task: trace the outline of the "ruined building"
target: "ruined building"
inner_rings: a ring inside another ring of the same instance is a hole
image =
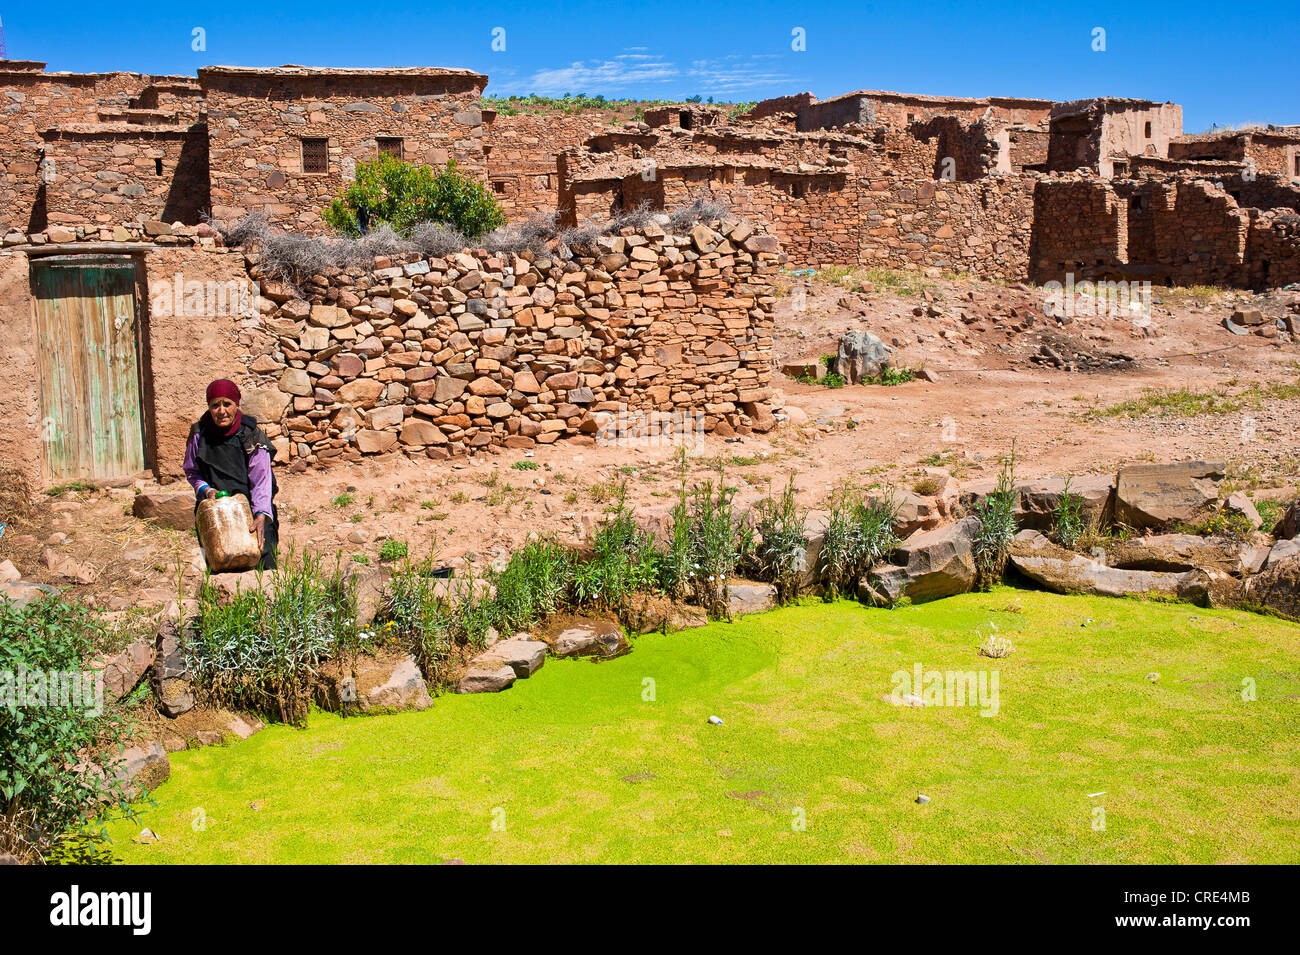
[[[1177,105],[1108,97],[1066,103],[999,97],[961,99],[863,90],[819,102],[810,92],[764,101],[749,110],[702,103],[531,111],[482,100],[488,77],[463,69],[203,68],[196,77],[46,72],[42,63],[4,60],[0,72],[0,389],[10,400],[0,431],[0,458],[19,465],[37,482],[176,473],[200,378],[235,377],[288,467],[326,466],[384,453],[442,457],[570,439],[587,442],[628,410],[652,425],[687,419],[709,432],[740,435],[775,424],[769,408],[774,280],[780,266],[850,265],[944,269],[1006,279],[1132,278],[1167,284],[1267,287],[1300,281],[1300,128],[1280,126],[1188,137]],[[258,210],[286,232],[325,234],[320,211],[365,161],[384,153],[435,166],[451,160],[486,184],[512,219],[554,209],[570,224],[642,206],[667,210],[704,197],[724,200],[732,215],[681,235],[654,225],[570,257],[464,250],[451,256],[377,261],[367,274],[316,276],[300,288],[266,280],[255,255],[225,248],[205,216],[232,222]]]

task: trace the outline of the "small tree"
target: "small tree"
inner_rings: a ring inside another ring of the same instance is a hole
[[[448,223],[468,238],[475,238],[502,226],[506,220],[495,199],[481,183],[459,171],[454,160],[436,172],[428,166],[408,163],[384,153],[376,160],[358,162],[356,177],[322,212],[323,219],[340,233],[355,236],[384,223],[403,236],[423,221]]]

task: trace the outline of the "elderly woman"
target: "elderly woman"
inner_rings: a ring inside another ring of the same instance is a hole
[[[222,379],[210,383],[206,392],[208,410],[191,428],[183,466],[186,476],[196,492],[196,501],[215,498],[218,492],[237,493],[249,498],[254,516],[253,530],[262,548],[261,569],[270,570],[276,568],[278,536],[278,517],[273,500],[278,488],[272,469],[272,446],[254,417],[240,412],[241,391],[232,381]]]

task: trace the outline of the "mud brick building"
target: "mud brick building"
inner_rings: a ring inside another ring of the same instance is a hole
[[[555,103],[485,99],[488,77],[470,70],[206,67],[195,77],[47,72],[39,61],[0,61],[0,388],[13,398],[0,428],[0,453],[45,485],[72,478],[110,479],[147,469],[172,477],[195,406],[193,370],[236,378],[275,441],[279,460],[294,467],[324,466],[392,452],[436,458],[567,440],[591,441],[624,409],[662,418],[697,416],[705,428],[725,434],[769,428],[772,280],[777,268],[834,265],[950,270],[1011,280],[1136,278],[1163,284],[1274,287],[1300,280],[1300,128],[1282,125],[1185,137],[1177,104],[1107,97],[1064,103],[1009,97],[958,98],[864,90],[825,100],[801,92],[765,101],[746,111],[715,104]],[[643,206],[664,212],[701,199],[720,200],[731,214],[679,235],[653,224],[576,250],[554,241],[548,254],[493,255],[471,248],[440,258],[375,261],[370,270],[310,277],[299,287],[268,280],[254,250],[226,250],[207,215],[231,223],[255,211],[290,233],[329,235],[320,211],[355,174],[356,164],[386,153],[437,167],[452,159],[496,196],[511,220],[549,211],[571,226]]]
[[[208,117],[208,160],[213,216],[236,220],[256,208],[266,212],[271,221],[296,229],[321,228],[320,211],[355,174],[356,163],[388,153],[407,160],[437,166],[454,159],[467,173],[481,177],[486,173],[484,119],[478,104],[488,77],[463,69],[341,69],[286,67],[271,70],[233,67],[208,67],[198,72]]]

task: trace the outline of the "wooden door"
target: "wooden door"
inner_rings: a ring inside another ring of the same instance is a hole
[[[144,470],[144,458],[135,269],[132,260],[72,257],[33,261],[32,277],[36,314],[41,426],[45,473],[51,483],[79,478],[106,479],[132,475]]]

